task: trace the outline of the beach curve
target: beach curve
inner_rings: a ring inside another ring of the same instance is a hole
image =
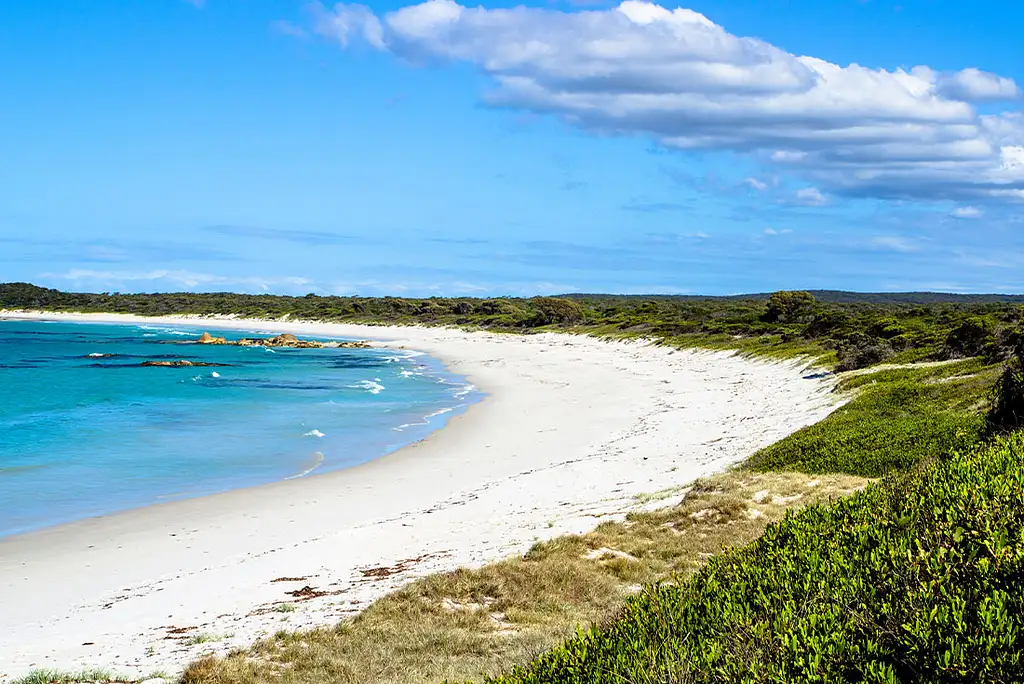
[[[535,540],[592,529],[602,517],[620,515],[636,504],[635,496],[680,485],[723,469],[801,427],[820,420],[839,404],[829,377],[804,378],[801,364],[750,360],[730,353],[681,350],[640,342],[610,342],[588,337],[548,333],[522,336],[446,329],[201,318],[186,322],[211,328],[248,327],[313,336],[371,338],[379,345],[427,352],[486,392],[488,396],[423,441],[356,468],[86,520],[0,541],[0,677],[16,677],[36,668],[104,667],[129,674],[176,670],[207,652],[222,653],[280,629],[330,624],[355,613],[386,592],[423,574],[483,563],[526,550]],[[38,318],[126,323],[181,324],[183,317],[156,318],[109,315],[23,314]],[[297,606],[285,622],[273,606],[285,603]]]

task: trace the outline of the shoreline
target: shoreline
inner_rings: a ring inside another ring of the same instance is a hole
[[[375,345],[425,351],[487,395],[420,441],[353,468],[116,513],[0,540],[0,679],[22,675],[31,669],[101,667],[139,676],[155,670],[176,671],[206,652],[223,653],[278,630],[327,625],[356,613],[374,599],[417,577],[462,566],[475,566],[526,550],[534,541],[592,529],[602,519],[640,506],[635,496],[674,488],[721,470],[799,428],[821,419],[838,406],[830,378],[803,379],[800,364],[749,360],[727,352],[676,350],[640,342],[615,342],[555,333],[517,336],[436,328],[270,321],[258,319],[0,312],[0,317],[107,323],[140,323],[265,330],[315,336],[370,338]],[[284,602],[298,606],[285,616],[272,609]],[[190,644],[200,634],[214,640]]]
[[[487,396],[465,377],[451,372],[445,361],[423,352],[415,351],[409,357],[418,357],[421,363],[429,365],[429,374],[453,387],[460,387],[459,393],[449,397],[449,402],[436,410],[426,407],[407,423],[394,425],[393,432],[383,432],[390,444],[380,444],[379,450],[371,451],[346,452],[353,463],[335,463],[322,468],[324,456],[311,467],[278,477],[246,482],[233,482],[225,487],[216,486],[194,493],[163,496],[139,503],[46,522],[8,533],[0,524],[0,542],[22,536],[95,518],[106,518],[152,506],[258,487],[289,480],[316,477],[366,464],[417,443],[444,427],[454,418],[464,413]],[[0,326],[5,321],[62,322],[88,324],[103,326],[141,326],[142,330],[167,329],[176,332],[203,333],[207,328],[229,334],[256,334],[262,326],[258,324],[246,325],[245,319],[233,324],[228,321],[214,321],[208,326],[202,322],[176,318],[156,320],[147,317],[112,320],[104,315],[90,316],[85,321],[73,316],[44,313],[14,313],[0,311]],[[180,341],[185,346],[180,354],[187,355],[195,340],[188,338]],[[380,352],[391,348],[384,344],[371,344],[367,352]],[[334,339],[330,336],[319,335],[321,340]]]

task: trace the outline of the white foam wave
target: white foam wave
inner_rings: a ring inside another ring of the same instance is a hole
[[[285,478],[288,480],[304,477],[322,465],[324,461],[324,454],[321,452],[314,452],[312,465],[298,474]]]
[[[431,418],[451,412],[454,408],[444,408],[439,410],[425,416],[425,419],[428,420]]]
[[[444,408],[424,416],[423,420],[419,422],[403,424],[392,429],[392,431],[396,431],[401,432],[410,427],[425,426],[429,425],[430,419],[453,411],[455,409],[450,407],[448,408]]]
[[[91,353],[87,356],[94,358],[101,358],[107,356],[107,354],[99,353]]]
[[[320,431],[316,429],[314,429],[304,434],[304,436],[310,436],[314,437],[321,438],[326,435]]]
[[[198,337],[200,334],[194,331],[179,330],[179,329],[154,326],[139,325],[139,329],[153,331],[162,332],[168,334],[182,336],[193,336]],[[143,335],[147,337],[151,335]]]
[[[354,385],[350,385],[347,387],[354,389],[364,389],[373,394],[378,394],[385,389],[386,389],[384,385],[380,383],[380,379],[377,378],[373,380],[366,380],[360,381]]]
[[[211,377],[215,378],[219,378],[222,376],[217,372],[211,372],[210,375]]]

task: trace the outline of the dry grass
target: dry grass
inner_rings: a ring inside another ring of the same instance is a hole
[[[578,627],[606,619],[621,607],[623,598],[644,584],[690,574],[721,549],[748,542],[760,535],[768,522],[781,518],[787,509],[846,495],[867,483],[865,479],[842,475],[812,476],[795,473],[753,473],[738,471],[696,482],[677,506],[630,514],[624,522],[606,522],[587,535],[561,537],[535,546],[524,556],[493,563],[477,570],[461,570],[427,577],[377,601],[358,617],[332,628],[278,635],[224,658],[209,657],[193,663],[184,674],[183,684],[292,684],[312,682],[319,684],[379,683],[384,684],[479,680],[527,660],[558,643]]]

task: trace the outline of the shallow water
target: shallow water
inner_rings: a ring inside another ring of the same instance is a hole
[[[329,471],[364,463],[424,437],[481,396],[470,384],[427,355],[383,349],[274,349],[178,344],[199,338],[201,327],[48,322],[0,321],[0,536],[140,506]],[[225,367],[140,367],[143,360],[178,359],[229,364]],[[231,339],[275,334],[251,330],[215,332]]]

